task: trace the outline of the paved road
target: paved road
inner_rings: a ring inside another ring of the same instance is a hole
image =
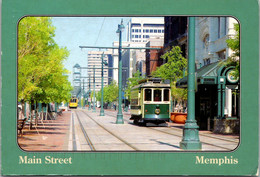
[[[72,110],[69,134],[67,149],[63,150],[74,151],[180,151],[179,144],[182,138],[182,129],[183,125],[169,123],[168,126],[160,127],[152,127],[138,126],[129,121],[130,115],[129,113],[124,113],[124,124],[116,124],[116,111],[105,111],[105,116],[99,116],[99,109],[95,113],[86,109]],[[217,135],[207,131],[200,131],[200,140],[202,143],[202,151],[230,151],[235,149],[239,143],[239,136],[223,135]]]

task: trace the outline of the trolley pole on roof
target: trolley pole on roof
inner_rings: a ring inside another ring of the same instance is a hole
[[[198,132],[199,127],[196,122],[195,117],[195,17],[189,17],[188,30],[188,103],[187,108],[188,106],[188,113],[186,122],[184,126],[183,133],[183,137],[181,142],[180,143],[180,148],[186,150],[201,150],[202,146],[202,145],[199,139],[199,130]]]

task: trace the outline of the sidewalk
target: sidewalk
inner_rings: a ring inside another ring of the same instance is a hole
[[[38,125],[35,129],[35,125],[30,131],[29,129],[29,125],[25,125],[24,129],[23,130],[23,136],[18,136],[18,144],[21,148],[22,149],[26,151],[60,151],[64,149],[64,146],[67,146],[66,142],[67,142],[71,116],[71,112],[70,111],[66,111],[60,116],[58,116],[56,120],[44,120],[42,124],[40,121]]]

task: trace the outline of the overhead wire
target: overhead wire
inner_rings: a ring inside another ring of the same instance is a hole
[[[95,46],[98,40],[103,27],[105,20],[106,16],[105,18],[104,16],[102,24],[99,31],[97,38],[94,44],[94,46]]]

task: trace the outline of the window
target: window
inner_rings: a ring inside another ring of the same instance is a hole
[[[150,33],[153,33],[153,29],[150,29]]]
[[[135,32],[138,32],[138,29],[135,29]]]
[[[203,40],[203,48],[206,48],[207,50],[209,43],[209,34],[206,34]]]
[[[158,30],[158,33],[162,33],[162,30]]]
[[[134,29],[132,29],[132,32],[134,32]]]
[[[138,35],[135,35],[135,38],[138,38]]]
[[[228,34],[227,33],[227,20],[225,16],[224,18],[224,35]]]
[[[222,60],[226,58],[226,51],[224,50],[225,51],[221,51],[217,53],[220,61],[221,60]]]
[[[169,89],[164,89],[164,101],[169,101]]]
[[[153,96],[151,96],[152,90],[150,89],[145,89],[145,96],[144,100],[147,101],[151,101],[151,97]]]
[[[220,17],[218,17],[218,38],[220,38],[220,34],[221,26],[220,21]]]
[[[210,60],[211,59],[207,58],[203,60],[204,62],[204,66],[210,64]]]
[[[141,33],[141,29],[140,29],[137,31]]]
[[[156,102],[162,101],[162,91],[160,90],[154,90],[154,99],[152,99]]]

